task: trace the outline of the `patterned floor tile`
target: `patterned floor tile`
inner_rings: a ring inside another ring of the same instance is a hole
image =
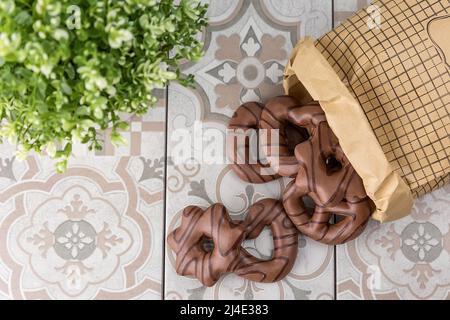
[[[192,150],[206,149],[210,146],[224,143],[225,131],[229,118],[237,107],[244,102],[253,100],[264,101],[268,98],[282,93],[281,84],[284,66],[289,54],[299,37],[305,35],[318,36],[331,28],[331,1],[276,1],[266,0],[262,1],[212,1],[209,10],[211,25],[203,35],[206,45],[206,53],[199,63],[184,65],[184,73],[195,73],[197,82],[195,90],[187,89],[175,84],[169,86],[168,105],[168,143],[169,155],[174,159],[182,153],[187,157]],[[178,276],[174,269],[174,254],[166,247],[165,278],[165,298],[170,299],[332,299],[334,287],[333,270],[333,248],[300,238],[298,258],[293,270],[285,280],[272,284],[260,284],[244,280],[232,274],[223,277],[214,287],[208,288],[201,285],[196,279]],[[198,205],[204,207],[216,202],[223,202],[234,219],[242,219],[249,205],[262,198],[280,198],[287,181],[281,180],[262,185],[247,184],[239,180],[225,164],[208,164],[205,159],[185,164],[176,162],[169,163],[167,177],[167,204],[166,219],[167,233],[173,230],[180,222],[180,212],[186,205]],[[269,231],[265,231],[254,241],[244,243],[248,250],[259,257],[270,257],[272,240]],[[197,144],[194,138],[200,125],[211,139]]]
[[[0,146],[0,298],[5,299],[161,299],[162,287],[163,197],[164,183],[162,159],[165,153],[164,144],[165,131],[161,126],[161,121],[164,117],[164,108],[155,108],[146,115],[148,126],[156,128],[149,137],[142,136],[142,149],[133,156],[120,156],[120,152],[116,150],[109,156],[95,156],[81,146],[77,146],[66,173],[62,174],[55,173],[53,161],[45,157],[30,156],[24,161],[18,161],[14,156],[14,147],[7,145]],[[131,145],[135,144],[132,134]]]
[[[160,139],[160,134],[165,132],[165,125],[166,89],[157,89],[154,93],[158,100],[156,104],[143,116],[130,116],[126,114],[122,118],[129,122],[129,130],[120,132],[127,142],[126,145],[115,146],[111,143],[110,136],[111,130],[106,130],[102,132],[104,143],[103,149],[95,152],[97,155],[118,156],[142,156],[147,157],[164,150],[164,139]]]
[[[365,232],[356,240],[342,247],[338,247],[337,254],[337,261],[338,299],[450,299],[450,271],[449,267],[450,255],[450,185],[417,199],[410,216],[392,223],[380,224],[373,221]]]

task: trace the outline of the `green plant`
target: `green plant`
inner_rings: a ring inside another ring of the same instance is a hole
[[[176,80],[186,85],[192,83],[192,75],[183,76],[179,68],[180,61],[199,59],[202,53],[202,45],[197,39],[198,32],[206,25],[206,6],[195,0],[28,0],[0,0],[0,137],[7,139],[18,146],[17,156],[23,158],[32,150],[41,153],[45,151],[49,156],[57,160],[57,171],[65,171],[74,141],[88,144],[90,150],[102,148],[102,142],[98,136],[97,131],[112,127],[111,139],[114,144],[124,143],[119,131],[127,129],[128,123],[120,119],[119,113],[143,114],[157,101],[152,91],[167,84],[169,80]]]

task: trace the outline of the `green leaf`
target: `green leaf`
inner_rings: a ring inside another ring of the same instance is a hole
[[[56,160],[57,172],[63,172],[67,167],[73,142],[85,143],[92,150],[102,149],[102,143],[97,136],[97,130],[111,128],[111,141],[118,145],[126,143],[119,132],[128,130],[129,123],[120,119],[117,114],[125,112],[131,115],[143,115],[156,101],[156,97],[152,95],[153,89],[165,86],[170,81],[178,81],[184,85],[193,85],[193,77],[182,73],[179,66],[186,60],[195,60],[202,56],[203,45],[197,38],[207,24],[206,11],[207,6],[193,0],[127,0],[121,1],[99,0],[45,0],[39,1],[17,0],[2,0],[0,4],[0,123],[0,140],[18,144],[18,156],[25,158],[30,151],[45,152]],[[79,7],[79,16],[72,10]]]

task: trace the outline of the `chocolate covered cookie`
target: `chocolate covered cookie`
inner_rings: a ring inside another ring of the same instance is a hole
[[[343,153],[336,138],[326,122],[321,122],[312,134],[310,139],[296,147],[295,153],[300,165],[299,171],[296,178],[287,187],[283,195],[283,204],[288,215],[299,231],[315,240],[329,244],[341,244],[353,239],[363,231],[371,215],[370,203],[364,189],[362,181]],[[307,195],[314,203],[314,208],[310,211],[305,207],[304,200]],[[337,221],[331,221],[334,215]]]
[[[271,199],[265,199],[257,202],[249,208],[249,212],[244,221],[232,221],[223,205],[215,204],[206,210],[193,206],[185,208],[182,213],[181,225],[168,235],[168,244],[176,255],[176,270],[179,275],[194,276],[206,286],[213,286],[223,274],[233,272],[240,276],[253,281],[264,282],[272,282],[280,280],[289,273],[293,266],[297,255],[298,247],[298,231],[287,216],[281,202]],[[241,246],[244,239],[255,239],[266,226],[270,226],[273,236],[274,248],[272,257],[268,260],[259,259],[252,255]]]

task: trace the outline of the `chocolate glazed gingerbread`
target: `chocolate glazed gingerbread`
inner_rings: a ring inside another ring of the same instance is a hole
[[[315,240],[328,244],[340,244],[351,240],[358,236],[364,229],[370,217],[371,210],[362,181],[348,161],[338,143],[337,139],[326,122],[321,122],[313,131],[309,140],[296,146],[295,154],[300,164],[300,169],[295,180],[288,185],[283,197],[283,203],[287,213],[299,231]],[[303,202],[304,196],[308,196],[313,200],[315,207],[312,213],[308,212]],[[330,219],[334,215],[341,219],[331,225]]]
[[[244,223],[246,229],[247,239],[254,239],[258,237],[261,232],[266,226],[270,226],[272,233],[274,246],[272,259],[265,261],[255,257],[242,248],[240,258],[234,272],[238,275],[252,281],[263,282],[274,282],[283,279],[291,270],[295,262],[298,250],[298,232],[293,224],[287,216],[281,203],[272,199],[265,199],[254,204],[250,209]]]
[[[194,276],[207,286],[213,286],[222,275],[229,272],[234,272],[238,275],[254,281],[265,282],[278,281],[290,272],[296,259],[298,248],[298,232],[287,216],[281,203],[272,199],[264,199],[251,206],[245,220],[240,222],[233,222],[224,207],[220,204],[215,204],[206,210],[193,206],[188,207],[183,211],[181,226],[168,235],[168,243],[176,255],[176,270],[178,274]],[[244,238],[252,239],[257,237],[265,226],[270,226],[273,234],[274,248],[273,257],[268,260],[262,260],[255,257],[240,246]],[[206,248],[205,243],[209,244],[210,248]]]
[[[262,169],[268,169],[270,165],[261,163],[261,159],[258,159],[259,150],[253,150],[257,159],[251,159],[250,154],[250,134],[257,134],[259,129],[259,124],[263,105],[256,102],[250,102],[242,105],[236,110],[228,125],[227,144],[227,150],[228,156],[232,163],[230,166],[240,179],[252,183],[265,183],[279,178],[280,176],[276,174],[262,174]],[[254,141],[259,144],[256,135]]]
[[[275,128],[279,134],[279,142],[276,146],[269,143],[262,146],[263,150],[272,166],[279,175],[287,177],[294,177],[297,173],[299,169],[299,164],[294,153],[295,147],[299,144],[309,139],[310,133],[317,124],[322,121],[326,121],[325,116],[319,105],[315,102],[307,105],[300,105],[294,97],[286,96],[280,96],[275,98],[270,99],[261,113],[260,128],[265,129],[272,133]],[[268,142],[272,140],[268,139]]]
[[[298,170],[298,163],[294,155],[295,145],[308,139],[308,133],[306,129],[296,125],[295,118],[290,118],[291,110],[301,107],[295,98],[288,96],[280,96],[269,100],[265,106],[256,102],[245,103],[238,108],[231,119],[228,127],[229,131],[227,137],[228,154],[232,164],[230,165],[233,171],[243,180],[252,183],[265,183],[279,178],[283,176],[295,176]],[[263,135],[261,135],[262,141],[255,139],[258,148],[262,148],[262,154],[265,159],[255,159],[252,164],[250,160],[250,141],[249,137],[250,132],[257,134],[260,129],[264,129]],[[277,129],[279,141],[274,144],[271,143],[271,136],[276,132],[272,129]],[[245,142],[238,138],[239,134],[239,130],[247,134]]]
[[[194,276],[206,286],[211,286],[215,284],[222,274],[232,271],[229,267],[239,259],[240,247],[245,235],[245,227],[238,223],[234,223],[230,218],[225,208],[222,204],[215,204],[205,211],[199,207],[193,206],[186,207],[182,213],[182,217],[181,226],[168,235],[168,243],[176,255],[176,270],[179,275],[190,276]],[[213,244],[213,248],[206,248],[206,246],[211,240]]]

